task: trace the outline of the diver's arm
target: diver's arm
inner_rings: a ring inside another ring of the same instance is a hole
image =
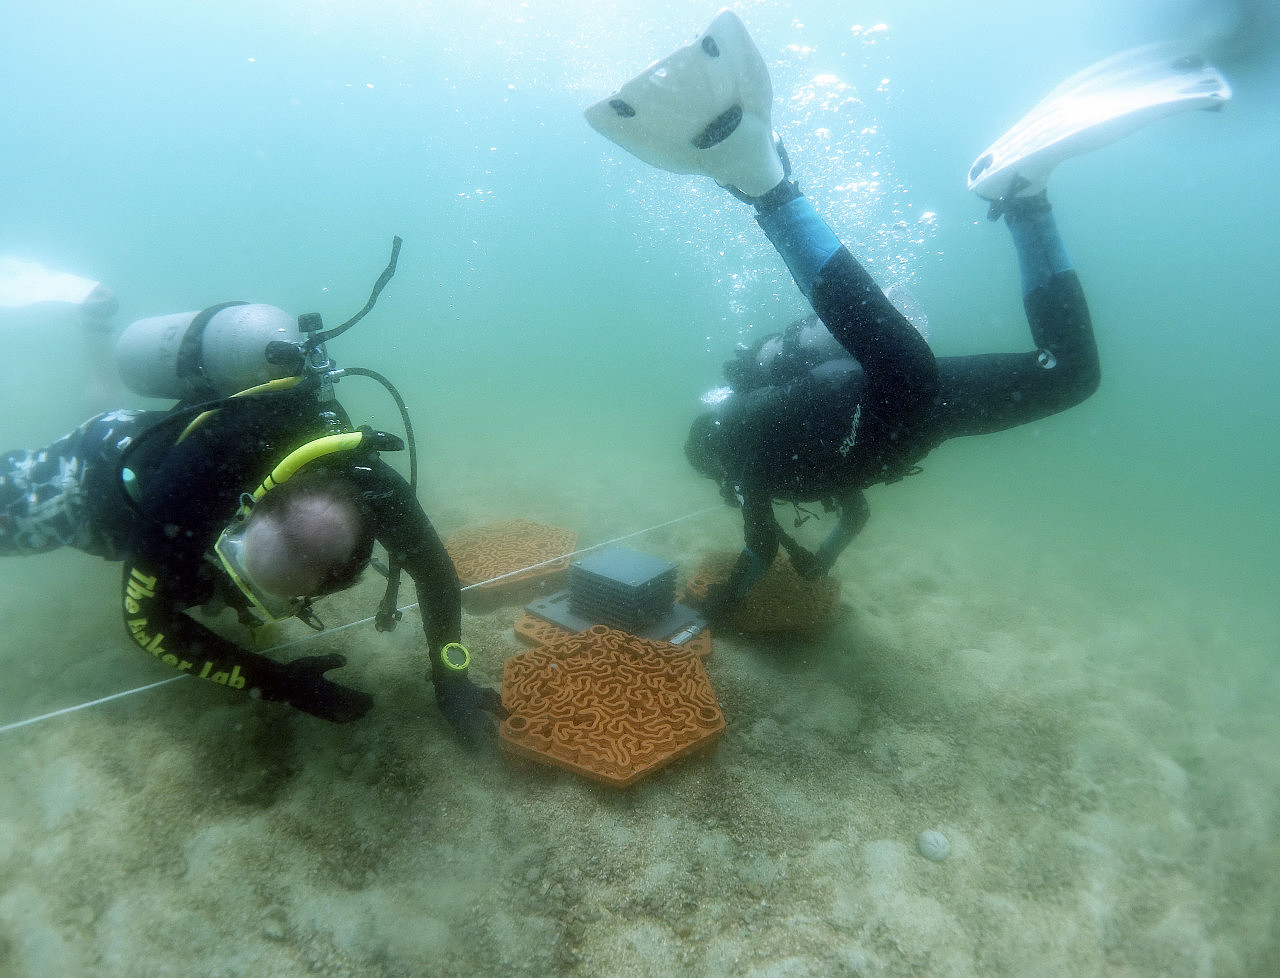
[[[444,646],[461,641],[461,593],[459,580],[452,561],[429,520],[422,514],[424,526],[414,545],[401,552],[402,565],[413,579],[422,617],[424,632],[431,655],[433,677],[438,673],[440,651]]]
[[[374,510],[378,539],[414,581],[430,658],[430,675],[438,708],[458,737],[467,744],[477,742],[485,732],[492,732],[492,723],[484,714],[506,717],[498,691],[472,682],[465,671],[455,672],[446,667],[440,651],[447,645],[461,642],[461,590],[456,570],[440,538],[405,480],[389,466],[379,460],[369,471],[376,482],[365,494]]]
[[[839,517],[836,525],[815,552],[808,551],[787,535],[779,531],[780,541],[787,552],[796,571],[806,580],[816,580],[828,574],[840,555],[864,527],[870,515],[869,507],[862,491],[854,490],[839,498]]]
[[[322,673],[346,663],[341,655],[313,656],[283,664],[244,649],[209,630],[174,605],[166,590],[166,570],[161,562],[138,556],[127,557],[124,566],[122,607],[125,625],[136,644],[165,664],[200,679],[259,695],[264,699],[286,702],[298,709],[337,723],[362,717],[372,703],[368,695],[324,679]]]
[[[868,521],[870,514],[870,510],[864,493],[860,490],[853,490],[839,498],[840,515],[837,524],[816,552],[821,570],[818,576],[825,575],[832,567],[840,555],[863,529]]]
[[[869,517],[869,507],[862,491],[855,490],[840,497],[840,515],[836,525],[815,553],[808,552],[779,527],[773,512],[771,498],[747,496],[743,506],[745,546],[726,580],[710,588],[701,610],[709,620],[722,618],[733,610],[768,569],[780,545],[785,548],[796,571],[806,580],[815,580],[827,575],[840,555],[864,527]]]
[[[883,419],[892,419],[894,429],[916,423],[927,413],[938,386],[938,369],[926,340],[893,305],[873,279],[841,243],[810,202],[792,185],[784,183],[774,190],[788,189],[778,205],[758,204],[757,221],[787,265],[796,284],[836,340],[861,365],[866,379],[864,409]]]
[[[725,618],[737,607],[757,581],[764,575],[777,553],[780,538],[770,496],[749,492],[743,496],[744,547],[726,579],[711,586],[699,610],[711,622]]]
[[[257,664],[251,660],[263,658],[252,654],[247,658],[243,650],[196,622],[183,612],[171,610],[167,599],[164,572],[156,564],[140,559],[125,559],[122,604],[125,625],[135,643],[160,661],[180,671],[236,689],[253,689],[259,686]]]
[[[446,549],[405,479],[386,463],[379,461],[366,470],[369,474],[364,496],[373,510],[378,540],[413,579],[425,634],[435,670],[439,652],[446,644],[459,642],[461,637],[461,590],[456,571]]]

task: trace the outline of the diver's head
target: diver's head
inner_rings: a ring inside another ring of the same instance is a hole
[[[277,598],[314,597],[338,591],[353,585],[369,562],[373,543],[373,519],[356,486],[341,474],[319,471],[300,474],[265,494],[254,507],[244,527],[243,569],[255,587]]]
[[[684,447],[686,456],[691,466],[702,475],[718,480],[723,469],[718,457],[720,421],[714,412],[704,412],[694,419]]]
[[[739,505],[737,490],[727,468],[727,448],[723,421],[716,412],[705,412],[694,419],[685,446],[685,454],[691,466],[700,474],[715,481],[720,488],[721,494],[730,505]]]

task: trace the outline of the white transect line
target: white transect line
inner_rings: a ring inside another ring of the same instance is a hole
[[[112,694],[98,699],[5,725],[0,727],[0,734],[5,733],[43,721],[98,705],[120,698],[188,678],[188,674],[183,673],[170,678],[140,687]]]
[[[521,574],[555,562],[583,554],[697,517],[721,508],[717,505],[701,509],[671,520],[585,548],[551,558],[499,576],[463,587],[465,591]],[[170,678],[34,717],[0,726],[0,735],[47,720],[99,705],[130,695],[164,686],[191,677],[186,672]],[[374,615],[286,643],[268,648],[263,652],[272,652],[294,647],[320,637],[372,622]],[[418,607],[419,603],[415,602],[398,608],[402,612]]]

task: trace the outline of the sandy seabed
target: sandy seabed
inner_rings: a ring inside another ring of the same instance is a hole
[[[426,688],[416,611],[390,636],[364,626],[325,634],[284,654],[347,653],[346,680],[376,693],[377,707],[362,723],[339,727],[188,679],[5,733],[0,768],[0,976],[657,976],[1252,976],[1280,973],[1279,729],[1276,614],[1167,584],[1139,555],[1043,543],[990,521],[944,521],[908,487],[871,499],[877,516],[839,566],[845,593],[842,620],[824,635],[778,639],[717,633],[708,668],[729,725],[715,753],[688,757],[623,791],[503,756],[495,742],[467,752],[450,739]],[[114,614],[116,570],[70,552],[5,567],[2,723],[172,675],[127,647]],[[457,465],[449,503],[429,508],[443,531],[517,515],[578,527],[589,545],[712,503],[711,492],[682,476],[639,495],[619,470],[579,480],[572,502],[531,481],[518,490]],[[735,545],[734,514],[719,510],[636,537],[630,544],[693,569],[703,553]],[[479,680],[498,683],[503,657],[521,649],[511,630],[520,605],[470,602],[465,627]],[[379,587],[372,581],[321,609],[335,623],[369,615]],[[916,840],[925,829],[946,834],[952,854],[940,864],[921,857]]]

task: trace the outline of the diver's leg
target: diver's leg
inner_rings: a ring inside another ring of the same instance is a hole
[[[1077,277],[1059,237],[1045,189],[1050,173],[1060,161],[1098,148],[1164,116],[1191,109],[1218,109],[1230,98],[1230,87],[1218,71],[1190,52],[1152,46],[1116,55],[1067,80],[980,156],[969,172],[968,187],[990,203],[989,217],[1005,217],[1018,254],[1026,313],[1037,351],[1018,355],[951,358],[939,362],[942,386],[936,418],[938,439],[1000,430],[1039,419],[1078,404],[1094,392],[1100,381],[1100,367],[1088,309]]]
[[[82,510],[77,504],[82,466],[77,454],[81,430],[77,429],[44,449],[11,451],[0,457],[0,555],[26,555],[49,552],[66,545],[74,546],[87,536]]]
[[[940,388],[935,415],[937,440],[966,435],[988,433],[1039,420],[1082,402],[1096,390],[1100,381],[1100,365],[1091,319],[1083,291],[1060,237],[1045,193],[1007,204],[1003,213],[1018,255],[1025,311],[1036,350],[1025,353],[939,358]]]
[[[84,343],[84,354],[88,371],[84,392],[84,406],[87,413],[103,412],[120,400],[120,384],[114,369],[114,349],[113,318],[118,308],[118,302],[113,292],[100,283],[76,309]]]
[[[647,163],[680,173],[703,173],[756,208],[760,224],[786,262],[798,286],[840,344],[861,363],[873,396],[866,408],[887,418],[915,414],[932,399],[937,373],[927,344],[844,248],[789,178],[790,162],[772,130],[773,87],[767,67],[741,19],[728,9],[721,11],[698,39],[643,71],[615,93],[586,109],[586,119],[597,131]]]
[[[787,265],[797,285],[840,345],[863,366],[867,386],[864,405],[873,416],[909,427],[929,410],[936,390],[937,374],[934,358],[925,339],[896,308],[794,185],[785,182],[755,202],[758,222]]]
[[[862,364],[866,384],[860,423],[883,426],[888,444],[906,445],[909,433],[927,413],[936,390],[937,372],[929,346],[852,257],[789,178],[790,162],[772,132],[772,85],[766,65],[738,16],[724,9],[698,39],[640,73],[617,92],[587,109],[586,118],[597,131],[646,162],[678,173],[703,173],[757,209],[758,221],[785,260],[797,284],[838,342]]]
[[[0,456],[0,556],[45,553],[67,545],[106,559],[118,559],[132,517],[117,485],[119,455],[156,412],[118,411],[96,415],[45,449],[11,451]]]

